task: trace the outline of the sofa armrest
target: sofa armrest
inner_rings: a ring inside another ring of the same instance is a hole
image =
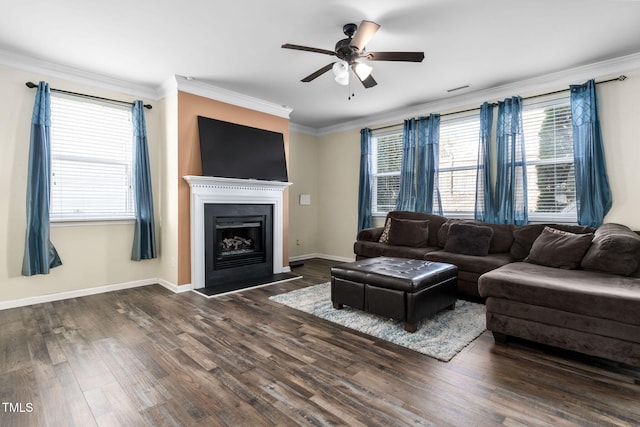
[[[377,242],[382,234],[384,227],[376,227],[372,228],[364,229],[359,232],[357,236],[357,241],[366,241]]]

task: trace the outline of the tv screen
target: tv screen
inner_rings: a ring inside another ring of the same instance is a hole
[[[283,134],[204,117],[198,116],[199,137],[203,176],[208,176],[288,182]]]

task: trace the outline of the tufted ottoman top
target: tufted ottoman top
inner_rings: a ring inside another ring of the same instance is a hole
[[[392,289],[402,290],[411,293],[436,285],[457,275],[457,266],[445,263],[390,257],[376,257],[339,265],[331,268],[331,275],[340,279]]]

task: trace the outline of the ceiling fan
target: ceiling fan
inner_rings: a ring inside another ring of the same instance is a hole
[[[375,86],[377,83],[371,74],[372,68],[361,60],[365,59],[371,61],[390,61],[421,62],[424,58],[424,52],[365,52],[365,47],[381,26],[373,21],[362,20],[360,27],[353,23],[349,23],[343,26],[343,31],[347,38],[341,40],[336,43],[334,51],[292,44],[282,44],[282,48],[312,52],[335,56],[339,59],[317,70],[301,80],[303,82],[310,82],[328,71],[333,70],[337,82],[344,85],[348,84],[349,69],[351,69],[366,89]]]

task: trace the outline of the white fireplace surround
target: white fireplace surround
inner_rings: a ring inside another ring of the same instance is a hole
[[[268,204],[273,205],[273,273],[276,274],[288,271],[283,265],[283,233],[284,229],[283,206],[283,191],[293,183],[286,182],[201,176],[183,176],[190,186],[191,202],[191,284],[194,289],[205,287],[205,249],[204,210],[205,204]]]

